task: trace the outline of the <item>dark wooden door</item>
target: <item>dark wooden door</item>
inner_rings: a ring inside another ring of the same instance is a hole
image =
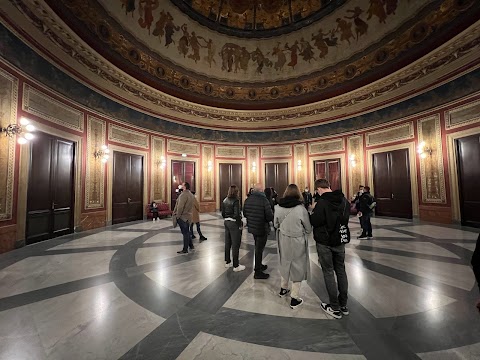
[[[226,198],[230,185],[236,185],[239,189],[239,198],[243,200],[242,191],[242,164],[225,164],[221,163],[219,169],[219,183],[220,203]]]
[[[464,137],[457,140],[457,154],[460,201],[461,219],[462,225],[469,226],[480,227],[480,192],[477,187],[480,176],[480,134]]]
[[[171,181],[171,209],[173,210],[175,206],[177,199],[179,195],[178,187],[185,182],[189,183],[191,187],[191,191],[196,191],[195,186],[195,178],[196,174],[195,169],[195,161],[172,161],[171,166],[171,173],[172,177]]]
[[[115,224],[143,219],[143,156],[130,154],[119,152],[113,152],[113,173],[112,204],[112,223]]]
[[[289,183],[288,172],[288,163],[266,163],[265,166],[265,187],[270,187],[274,188],[281,198]]]
[[[341,172],[340,159],[330,159],[328,160],[320,160],[314,161],[315,176],[315,180],[324,178],[330,182],[332,190],[342,189],[341,182]]]
[[[376,214],[382,216],[386,216],[406,218],[412,218],[412,203],[409,157],[407,148],[388,152],[373,154],[373,178],[375,194],[373,194],[377,201]]]
[[[73,142],[42,133],[38,131],[31,145],[29,183],[27,197],[26,243],[29,244],[74,232],[73,218],[74,212],[74,178],[75,146]]]

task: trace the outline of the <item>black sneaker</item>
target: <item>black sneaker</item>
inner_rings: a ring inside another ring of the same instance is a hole
[[[333,308],[329,305],[331,304],[321,303],[321,307],[324,312],[333,317],[337,319],[341,319],[342,318],[342,314],[340,310],[333,310]]]
[[[190,250],[195,250],[195,247],[194,246],[190,246]]]
[[[369,238],[367,239],[372,239],[373,238],[373,234],[372,236],[371,234],[367,236]]]
[[[343,315],[349,315],[349,310],[347,306],[343,306],[345,307],[340,307],[340,310]]]
[[[361,235],[356,239],[363,240],[368,239],[367,235],[361,234],[363,235]]]
[[[191,238],[194,239],[197,237],[194,235],[192,235]]]
[[[263,265],[262,263],[261,268],[261,270],[264,271],[268,269],[268,265]]]
[[[186,250],[180,250],[182,251],[177,251],[177,254],[186,254],[189,252]]]
[[[289,292],[290,294],[290,290],[288,289],[281,288],[280,293],[279,291],[279,296],[282,298],[288,294]]]
[[[292,298],[291,299],[290,307],[293,309],[294,309],[303,304],[303,299],[299,298],[298,299]]]
[[[200,241],[204,241],[209,240],[205,237],[204,236],[200,237]]]
[[[254,277],[254,279],[268,279],[270,275],[263,272],[255,272]]]

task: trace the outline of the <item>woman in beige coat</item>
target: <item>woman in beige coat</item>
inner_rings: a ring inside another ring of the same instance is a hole
[[[190,228],[191,238],[195,240],[195,236],[193,233],[193,225],[196,224],[197,232],[200,237],[200,241],[204,241],[208,239],[202,234],[200,226],[200,218],[199,216],[200,212],[200,208],[199,203],[196,197],[195,196],[194,203],[192,210],[192,223],[190,224]],[[195,195],[195,192],[194,191],[191,193]]]
[[[308,235],[312,230],[308,213],[304,206],[303,197],[298,187],[294,184],[289,184],[283,196],[275,207],[274,218],[274,223],[278,245],[278,251],[280,262],[280,271],[282,279],[279,296],[283,297],[289,293],[289,282],[293,282],[292,286],[290,307],[294,309],[302,304],[304,300],[299,297],[300,288],[302,280],[308,280],[310,276],[310,267],[308,245]]]

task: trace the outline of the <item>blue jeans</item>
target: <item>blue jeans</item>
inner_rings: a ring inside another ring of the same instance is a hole
[[[183,236],[183,251],[188,251],[188,247],[193,248],[193,245],[190,230],[190,225],[188,221],[185,221],[179,218],[178,217],[177,221]]]
[[[347,306],[348,294],[348,280],[345,268],[345,245],[342,245],[333,247],[317,243],[316,246],[319,260],[322,270],[329,298],[330,304],[333,310],[338,310],[342,307]]]

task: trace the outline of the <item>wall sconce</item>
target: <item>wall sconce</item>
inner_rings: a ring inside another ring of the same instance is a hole
[[[356,162],[355,156],[353,153],[351,156],[350,154],[349,161],[350,159],[350,164],[352,167],[356,167],[357,163]]]
[[[107,145],[102,145],[100,150],[95,150],[94,154],[95,159],[97,159],[101,157],[101,161],[104,163],[108,162],[110,150],[108,149]]]
[[[297,170],[300,171],[302,170],[302,162],[303,161],[299,160],[297,162]]]
[[[429,146],[428,148],[423,140],[422,142],[418,144],[417,148],[417,152],[419,155],[421,159],[425,159],[427,156],[427,154],[431,156],[433,151]]]
[[[251,169],[251,170],[254,174],[256,171],[256,162],[252,162]]]
[[[4,133],[8,137],[14,137],[16,134],[18,137],[17,142],[21,145],[26,144],[30,140],[34,139],[33,131],[35,131],[35,127],[31,124],[29,120],[23,117],[20,120],[20,125],[16,124],[10,124],[3,128],[0,127],[0,134]]]
[[[166,159],[162,154],[160,161],[160,167],[162,170],[165,169],[166,165]]]
[[[186,156],[187,158],[187,154],[184,153],[180,155],[185,158]]]
[[[173,178],[173,182],[176,182],[176,176],[174,174]]]
[[[211,172],[213,169],[213,165],[211,160],[209,160],[207,164],[207,168],[208,172]]]

